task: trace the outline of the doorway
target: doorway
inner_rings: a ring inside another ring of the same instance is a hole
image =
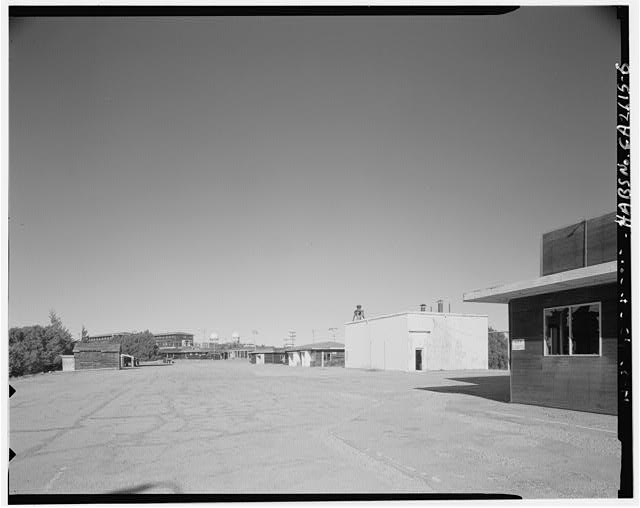
[[[415,352],[415,367],[416,371],[421,371],[422,369],[423,360],[422,356],[423,350],[421,349],[416,349]]]

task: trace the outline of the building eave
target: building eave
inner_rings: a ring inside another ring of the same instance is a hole
[[[612,261],[595,265],[557,273],[530,280],[516,282],[468,292],[463,295],[463,302],[490,303],[507,303],[513,299],[599,285],[617,282],[617,261]]]

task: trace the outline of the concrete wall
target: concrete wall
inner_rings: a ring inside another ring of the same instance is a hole
[[[401,370],[408,370],[408,338],[407,317],[405,313],[384,318],[376,318],[350,323],[345,326],[345,367],[351,368]]]
[[[426,370],[488,369],[488,318],[484,316],[470,316],[447,314],[443,314],[433,318],[434,327],[432,333],[425,335],[423,361]]]
[[[345,324],[345,367],[350,368],[411,371],[416,371],[416,349],[422,349],[422,370],[445,370],[488,369],[488,320],[486,316],[471,316],[455,314],[425,313],[403,313]]]

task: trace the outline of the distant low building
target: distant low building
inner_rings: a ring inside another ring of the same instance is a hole
[[[125,336],[130,335],[130,332],[119,332],[117,333],[108,333],[96,335],[92,335],[85,338],[83,341],[87,343],[94,342],[114,342],[117,338]]]
[[[287,364],[287,355],[284,348],[268,347],[259,347],[249,352],[249,359],[251,364]]]
[[[193,347],[162,347],[158,349],[159,354],[165,359],[182,360],[214,359],[220,359],[220,354],[207,348]]]
[[[169,348],[194,347],[194,335],[186,332],[166,332],[164,333],[153,334],[156,344],[161,348]],[[94,342],[117,342],[119,338],[132,335],[132,332],[119,332],[115,333],[108,333],[97,335],[92,335],[85,338],[83,342],[89,343]]]
[[[345,345],[341,343],[333,341],[320,342],[287,348],[287,363],[291,366],[318,367],[338,366],[345,367]]]
[[[168,332],[164,333],[154,334],[154,337],[159,348],[171,348],[194,347],[194,335],[189,333],[181,332]]]

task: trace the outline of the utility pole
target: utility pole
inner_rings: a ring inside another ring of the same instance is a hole
[[[333,327],[331,327],[328,329],[331,334],[332,334],[333,339],[334,343],[336,338],[336,333],[338,329],[339,328]]]
[[[296,333],[293,329],[288,331],[288,336],[286,340],[285,347],[293,347],[295,344]]]

